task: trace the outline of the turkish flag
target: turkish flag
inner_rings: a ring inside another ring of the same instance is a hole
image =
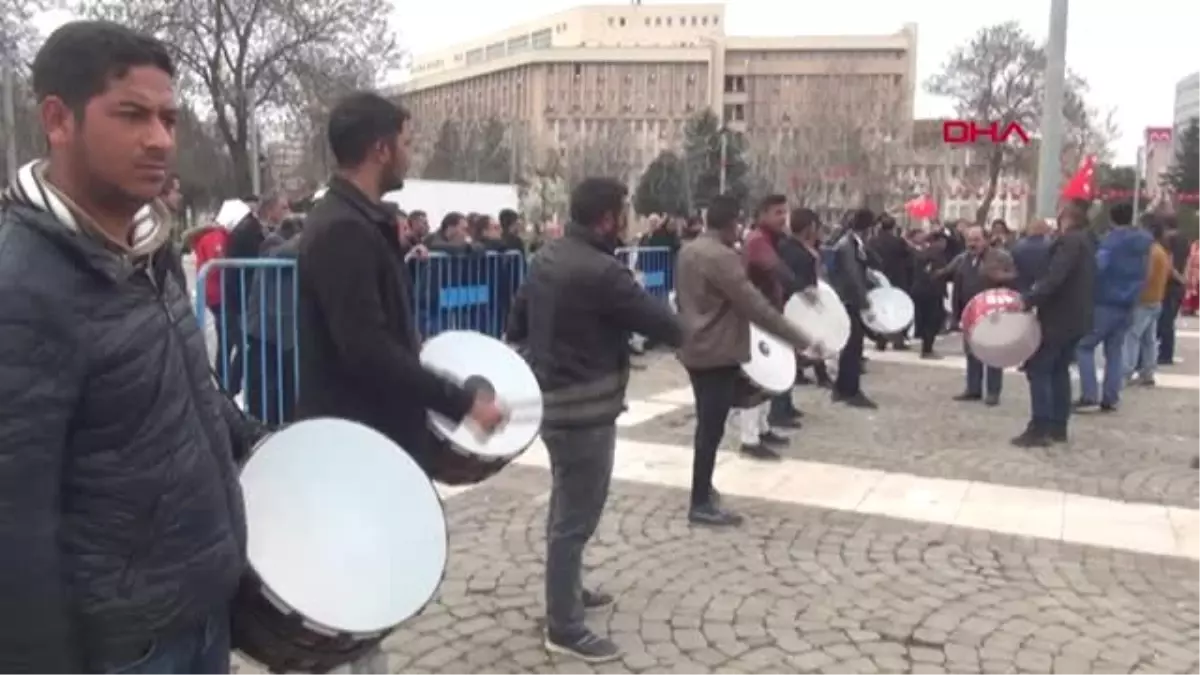
[[[938,211],[936,204],[928,195],[922,195],[906,203],[905,208],[910,217],[920,220],[926,220],[934,218]]]
[[[1095,156],[1088,155],[1083,160],[1078,171],[1067,182],[1062,189],[1062,197],[1072,200],[1092,201],[1094,194],[1093,186],[1095,169]]]

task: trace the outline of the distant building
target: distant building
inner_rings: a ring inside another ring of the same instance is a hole
[[[550,150],[567,158],[574,149],[595,152],[595,143],[610,151],[623,147],[638,172],[663,149],[679,146],[687,120],[708,107],[732,129],[760,139],[821,126],[812,109],[822,106],[824,117],[853,121],[858,130],[889,138],[906,133],[913,116],[917,30],[910,24],[895,34],[787,37],[737,37],[725,35],[725,7],[721,4],[653,5],[625,4],[578,7],[415,59],[411,78],[394,92],[411,109],[418,124],[417,165],[431,149],[443,121],[452,118],[466,123],[496,117],[506,121],[515,145],[535,150],[522,160],[528,162]]]
[[[1175,129],[1186,126],[1191,118],[1200,117],[1200,72],[1189,75],[1179,81],[1176,86],[1174,108],[1173,125]]]
[[[893,180],[897,190],[905,195],[905,201],[925,193],[938,205],[940,218],[944,221],[963,219],[973,220],[986,192],[988,179],[986,148],[945,144],[942,133],[943,119],[919,119],[914,121],[911,146],[893,163]],[[1012,228],[1022,228],[1029,217],[1036,191],[1031,174],[1017,170],[1008,170],[999,175],[996,193],[990,205],[987,220],[1004,219]],[[1036,157],[1036,140],[1025,151]],[[1022,166],[1028,163],[1018,161],[1013,164]]]
[[[1143,147],[1142,178],[1145,182],[1148,195],[1151,200],[1160,195],[1163,188],[1161,184],[1170,167],[1175,155],[1173,139],[1175,135],[1174,129],[1170,127],[1147,127],[1144,132]]]

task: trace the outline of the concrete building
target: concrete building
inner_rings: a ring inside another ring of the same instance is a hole
[[[1175,153],[1174,141],[1175,133],[1171,127],[1146,127],[1144,134],[1142,177],[1146,184],[1146,190],[1151,201],[1156,198],[1163,192],[1162,183],[1173,161]]]
[[[638,173],[661,149],[679,146],[687,120],[706,107],[720,114],[730,128],[771,149],[776,138],[831,139],[830,124],[839,125],[856,136],[856,143],[888,142],[908,133],[913,113],[917,31],[913,24],[891,35],[765,38],[727,36],[723,4],[653,5],[629,4],[575,8],[414,59],[411,78],[394,92],[413,112],[418,125],[417,161],[430,150],[443,121],[452,118],[467,123],[497,117],[505,120],[522,166],[535,164],[554,151],[566,159],[578,150],[592,158],[609,153]],[[845,138],[828,140],[846,145]]]
[[[1174,128],[1179,129],[1187,125],[1191,118],[1200,117],[1200,72],[1189,75],[1179,81],[1176,86],[1173,121]]]

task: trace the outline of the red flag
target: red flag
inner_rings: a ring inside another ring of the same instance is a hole
[[[1065,199],[1091,201],[1094,196],[1093,182],[1095,169],[1095,156],[1089,155],[1084,158],[1079,169],[1075,174],[1062,188],[1062,195]]]
[[[927,219],[931,219],[936,216],[938,210],[934,201],[926,194],[908,201],[905,205],[906,210],[911,218],[922,220]]]

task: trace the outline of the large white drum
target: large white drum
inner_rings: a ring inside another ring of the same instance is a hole
[[[910,297],[901,289],[889,286],[871,289],[867,295],[871,311],[863,311],[862,316],[865,326],[881,337],[888,337],[902,334],[912,325],[915,314],[915,307]]]
[[[826,354],[837,352],[844,348],[850,337],[850,318],[835,290],[823,280],[818,280],[815,301],[802,293],[793,294],[784,307],[784,316],[803,331],[812,336]]]
[[[446,331],[425,342],[420,354],[421,363],[474,393],[483,393],[511,412],[509,419],[490,433],[485,433],[468,419],[459,424],[433,411],[428,412],[430,427],[435,438],[447,451],[439,453],[430,473],[435,480],[450,485],[474,484],[495,475],[530,446],[539,435],[543,412],[541,389],[532,370],[518,352],[495,338],[478,332],[462,331]]]
[[[1017,367],[1028,360],[1040,347],[1042,336],[1040,325],[1033,313],[1024,311],[1020,294],[1010,289],[998,288],[986,290],[974,296],[964,308],[961,321],[964,336],[971,353],[984,364],[999,368]]]
[[[276,672],[323,672],[350,661],[424,607],[441,583],[447,559],[447,530],[439,497],[419,466],[404,450],[375,430],[347,420],[324,418],[294,423],[260,442],[240,472],[248,532],[249,571],[241,586],[231,618],[234,647]]]
[[[755,325],[750,324],[750,360],[742,365],[742,373],[757,387],[772,394],[780,394],[789,391],[795,384],[797,363],[794,349],[787,343]]]

